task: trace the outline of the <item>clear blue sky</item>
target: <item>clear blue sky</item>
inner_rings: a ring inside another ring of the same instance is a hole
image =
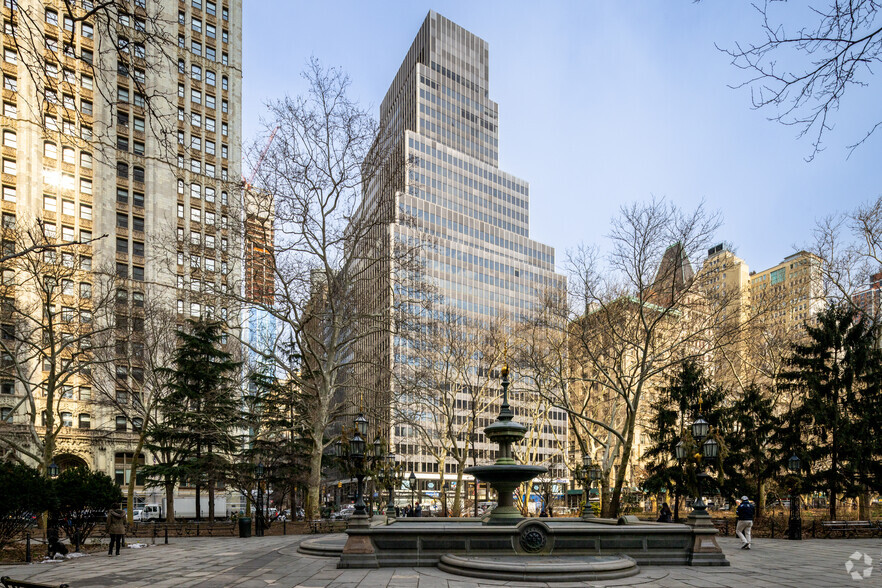
[[[310,56],[345,70],[352,79],[352,96],[375,112],[428,10],[433,9],[490,42],[490,97],[500,105],[500,167],[528,181],[531,188],[531,237],[555,247],[559,268],[567,250],[582,242],[602,244],[619,204],[663,196],[687,209],[704,199],[710,208],[722,211],[725,223],[717,239],[733,243],[738,254],[756,271],[772,266],[808,241],[816,218],[852,208],[882,194],[882,131],[847,159],[846,146],[863,135],[882,105],[882,78],[868,89],[856,89],[844,99],[825,151],[809,164],[810,142],[796,139],[797,129],[766,120],[773,113],[751,110],[749,91],[728,88],[745,78],[713,44],[730,47],[736,41],[761,41],[758,17],[746,2],[635,1],[631,2],[423,1],[247,0],[244,4],[244,135],[246,143],[259,135],[265,102],[304,91],[299,73]],[[795,17],[793,2],[782,5],[782,14]]]

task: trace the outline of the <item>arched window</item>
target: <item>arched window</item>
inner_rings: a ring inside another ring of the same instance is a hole
[[[185,192],[185,184],[183,180],[184,179],[178,179],[177,182],[177,193],[183,195]]]

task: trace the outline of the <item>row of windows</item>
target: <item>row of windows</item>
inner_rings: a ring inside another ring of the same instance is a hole
[[[208,0],[205,3],[205,10],[208,15],[215,16],[217,15],[217,5],[214,1]],[[202,0],[191,0],[192,7],[196,10],[202,10]],[[227,7],[222,7],[222,21],[229,21],[229,11]]]
[[[195,64],[191,64],[191,69],[190,76],[193,81],[201,82],[203,78],[203,68],[200,66]],[[216,87],[216,73],[212,70],[205,69],[205,81],[208,86]],[[184,59],[179,59],[178,64],[179,74],[186,75],[186,65]],[[223,91],[227,91],[229,88],[228,76],[221,76],[221,86]]]
[[[203,94],[201,90],[193,88],[190,94],[191,103],[197,105],[203,105]],[[216,110],[216,98],[213,94],[204,93],[204,106],[209,109]],[[185,84],[178,84],[178,98],[186,98]],[[224,99],[221,102],[221,111],[228,114],[229,108],[228,100]]]
[[[202,234],[197,231],[191,231],[190,236],[190,244],[196,247],[200,247],[203,241]],[[215,249],[217,241],[215,235],[207,234],[204,237],[204,244],[206,249]],[[220,239],[220,247],[221,251],[227,251],[228,247],[228,240],[225,236]],[[177,232],[178,242],[184,242],[184,228],[178,228]]]
[[[203,222],[203,214],[201,208],[191,207],[190,210],[190,221],[199,223]],[[216,224],[217,216],[215,212],[206,210],[204,214],[204,221],[206,225],[213,226]],[[185,209],[183,204],[177,204],[177,215],[179,219],[185,219]],[[222,229],[228,229],[228,219],[227,215],[221,215],[220,220],[220,225]]]
[[[188,117],[186,111],[182,108],[178,108],[178,120],[181,122],[185,122],[189,117],[190,127],[203,128],[202,122],[203,118],[201,114],[197,113],[190,113]],[[204,127],[207,132],[216,133],[216,119],[205,115],[204,119],[205,123]],[[229,130],[227,122],[221,122],[221,135],[227,137]]]
[[[204,190],[205,202],[212,203],[216,201],[216,188],[206,185]],[[200,199],[202,195],[202,185],[195,183],[191,183],[189,192],[191,198]],[[185,188],[185,183],[183,179],[177,179],[177,191],[179,195],[184,195],[186,191]],[[221,191],[221,203],[224,207],[228,205],[228,193],[225,191]]]
[[[58,212],[57,199],[55,196],[44,195],[43,200],[43,209],[49,212]],[[62,199],[61,214],[75,217],[75,205],[74,200]],[[80,203],[80,219],[92,221],[92,205]]]

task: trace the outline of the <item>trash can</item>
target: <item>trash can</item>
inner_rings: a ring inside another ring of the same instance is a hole
[[[247,538],[251,537],[251,522],[252,522],[250,517],[241,517],[238,519],[239,531],[239,538]]]

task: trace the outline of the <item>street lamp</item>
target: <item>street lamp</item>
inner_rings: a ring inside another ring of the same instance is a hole
[[[583,487],[584,499],[584,507],[582,513],[582,519],[594,519],[595,517],[593,510],[590,506],[590,490],[594,482],[599,480],[603,474],[598,464],[594,464],[591,456],[587,454],[583,454],[581,467],[579,471],[580,476]]]
[[[54,479],[55,477],[56,479],[59,474],[59,468],[57,464],[53,461],[48,467],[48,473],[49,477]]]
[[[375,439],[370,448],[370,455],[366,452],[368,445],[364,439],[367,434],[368,421],[361,412],[354,420],[354,430],[346,445],[340,439],[334,443],[336,455],[342,461],[350,461],[357,481],[355,510],[352,518],[363,520],[368,518],[364,497],[364,480],[367,474],[365,465],[369,459],[373,464],[382,458],[383,442],[379,435]],[[345,436],[345,430],[340,435]]]
[[[719,455],[720,444],[713,438],[709,436],[710,424],[700,416],[693,423],[691,427],[692,436],[701,451],[695,454],[696,464],[697,492],[698,496],[693,503],[693,511],[689,516],[708,516],[706,511],[707,507],[702,496],[702,481],[711,476],[703,471],[703,458],[714,459]],[[687,456],[687,449],[682,439],[675,446],[675,457],[682,462]]]
[[[412,496],[411,505],[412,514],[415,507],[415,487],[417,478],[413,470],[412,470],[408,478],[410,488]]]
[[[801,471],[801,459],[794,453],[789,459],[787,463],[788,470],[793,474],[795,478],[791,487],[790,504],[790,511],[788,531],[788,539],[793,540],[802,540],[802,527],[800,505],[800,499],[797,490],[799,472]]]

